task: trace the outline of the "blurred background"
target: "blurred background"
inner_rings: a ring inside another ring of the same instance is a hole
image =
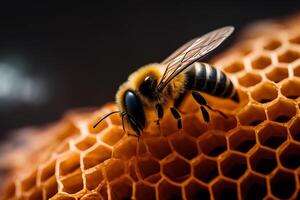
[[[25,126],[43,124],[59,119],[65,111],[71,108],[91,106],[100,106],[106,102],[114,100],[114,95],[120,84],[125,81],[129,74],[144,64],[161,61],[180,45],[194,37],[201,35],[213,29],[226,25],[234,25],[236,29],[235,35],[246,25],[259,19],[267,19],[290,15],[300,10],[300,1],[265,1],[244,3],[232,1],[180,2],[173,1],[173,3],[156,4],[138,3],[110,3],[101,4],[85,3],[59,4],[17,3],[0,5],[0,140],[7,138],[9,131],[13,129]]]

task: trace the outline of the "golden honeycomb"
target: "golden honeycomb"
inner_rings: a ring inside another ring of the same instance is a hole
[[[248,28],[232,48],[215,58],[211,63],[225,72],[232,80],[238,89],[242,102],[238,105],[228,100],[223,100],[205,95],[212,106],[228,114],[229,118],[224,118],[217,113],[211,112],[211,123],[204,123],[197,105],[189,96],[180,108],[183,114],[183,131],[177,130],[176,122],[168,112],[161,123],[161,130],[154,124],[147,129],[139,140],[135,137],[124,135],[120,118],[115,115],[108,118],[95,129],[91,127],[101,116],[116,109],[116,105],[108,104],[97,110],[77,110],[67,113],[61,121],[46,127],[25,129],[15,136],[11,144],[3,147],[4,151],[0,162],[2,169],[6,171],[7,177],[1,193],[1,199],[80,199],[84,200],[109,199],[158,199],[162,200],[181,199],[266,199],[300,199],[300,28],[300,14],[280,21],[261,22]]]

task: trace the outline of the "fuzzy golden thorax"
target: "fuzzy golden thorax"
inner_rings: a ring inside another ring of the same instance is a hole
[[[158,83],[163,75],[166,66],[156,63],[153,64],[149,64],[142,67],[137,70],[130,75],[127,81],[120,86],[118,91],[116,94],[116,102],[119,107],[120,111],[124,111],[125,109],[123,101],[125,92],[128,90],[133,90],[139,97],[143,103],[145,109],[154,109],[157,103],[159,103],[164,106],[167,102],[175,100],[180,94],[180,93],[184,92],[185,79],[185,75],[183,73],[174,78],[161,93],[157,93],[158,99],[153,100],[148,98],[141,94],[139,90],[140,86],[148,75],[152,76],[156,78]]]

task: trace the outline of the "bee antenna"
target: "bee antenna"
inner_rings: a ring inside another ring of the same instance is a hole
[[[98,124],[99,124],[106,118],[113,114],[119,113],[122,111],[114,111],[112,112],[107,114],[98,121],[93,127],[94,128],[98,126]]]
[[[122,123],[123,131],[126,132],[124,122],[124,118],[126,114],[127,116],[127,113],[125,112],[123,113],[122,114]]]

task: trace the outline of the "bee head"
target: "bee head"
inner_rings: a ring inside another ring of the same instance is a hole
[[[145,117],[144,108],[141,100],[135,92],[131,90],[127,90],[124,95],[123,98],[123,104],[125,108],[126,115],[129,122],[134,131],[138,133],[144,129],[146,121]]]

